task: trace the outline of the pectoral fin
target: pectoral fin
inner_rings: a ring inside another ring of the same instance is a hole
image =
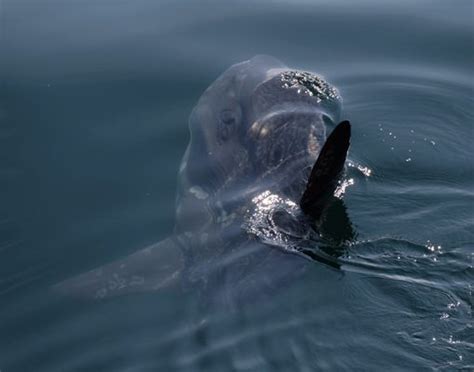
[[[334,129],[327,139],[312,170],[304,193],[300,202],[300,206],[305,213],[315,219],[319,219],[333,194],[338,184],[339,178],[344,166],[345,161],[350,142],[351,128],[349,121],[343,121]]]
[[[136,252],[131,255],[72,278],[53,286],[53,290],[59,293],[75,297],[87,299],[118,296],[136,292],[155,291],[171,285],[179,280],[184,264],[182,253],[177,238],[171,237],[158,243],[154,244]]]

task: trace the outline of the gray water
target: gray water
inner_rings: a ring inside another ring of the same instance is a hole
[[[0,371],[191,371],[436,370],[474,370],[473,289],[474,230],[473,167],[473,5],[471,1],[363,2],[321,1],[108,1],[6,0],[0,3],[1,51],[0,132]],[[369,177],[349,166],[346,177],[354,180],[343,198],[358,235],[345,257],[346,267],[338,271],[316,262],[308,274],[272,295],[234,309],[199,306],[203,294],[173,290],[96,302],[75,302],[50,295],[51,285],[164,239],[174,228],[176,173],[188,140],[187,118],[203,90],[229,66],[261,53],[275,56],[292,67],[320,73],[338,88],[344,100],[343,116],[353,123],[351,162],[372,171]]]

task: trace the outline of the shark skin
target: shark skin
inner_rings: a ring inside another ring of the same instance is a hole
[[[339,184],[350,142],[351,126],[348,121],[339,122],[342,100],[337,90],[317,74],[290,69],[277,59],[267,56],[256,56],[250,60],[230,66],[202,95],[189,118],[190,140],[179,170],[176,204],[176,222],[173,234],[167,239],[135,252],[131,255],[59,283],[53,287],[56,292],[83,299],[101,299],[144,292],[155,292],[168,287],[194,288],[215,293],[226,303],[242,298],[261,298],[289,281],[295,281],[316,262],[339,268],[338,257],[341,252],[328,246],[322,235],[329,236],[338,247],[355,236],[342,201],[333,196]],[[333,228],[341,224],[347,228]]]

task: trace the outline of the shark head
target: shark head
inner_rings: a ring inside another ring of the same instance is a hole
[[[257,56],[251,60],[231,66],[202,95],[191,115],[189,125],[191,139],[180,168],[177,202],[177,231],[195,230],[198,224],[205,226],[215,222],[218,207],[227,209],[227,213],[252,196],[268,189],[276,190],[293,200],[299,200],[304,192],[311,169],[322,149],[326,136],[326,127],[336,124],[340,114],[341,99],[336,89],[319,76],[308,72],[292,70],[273,57]]]
[[[270,293],[306,270],[310,261],[296,256],[300,255],[338,267],[337,260],[320,252],[316,254],[305,247],[313,243],[314,222],[320,220],[332,197],[345,161],[350,139],[350,124],[344,121],[336,126],[340,112],[341,100],[336,89],[315,74],[290,69],[273,57],[258,56],[250,60],[230,67],[203,93],[189,119],[190,141],[179,169],[175,232],[172,236],[129,256],[63,282],[54,287],[57,291],[84,297],[104,298],[138,292],[154,291],[176,284],[193,289],[202,288],[207,297],[228,303],[237,298],[258,299],[266,292]],[[331,134],[326,137],[326,129],[333,127]],[[217,296],[208,296],[209,291],[215,292]],[[277,246],[281,249],[272,249],[267,246]],[[335,225],[341,225],[339,216]]]

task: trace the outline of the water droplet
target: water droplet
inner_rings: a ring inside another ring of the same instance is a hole
[[[354,179],[351,178],[351,179],[341,181],[339,185],[334,192],[334,196],[337,198],[341,199],[345,192],[348,186],[350,186],[354,184]]]
[[[351,163],[350,162],[349,166],[354,166],[361,172],[364,176],[369,177],[371,176],[372,170],[367,167],[360,165],[355,166],[355,165]]]

